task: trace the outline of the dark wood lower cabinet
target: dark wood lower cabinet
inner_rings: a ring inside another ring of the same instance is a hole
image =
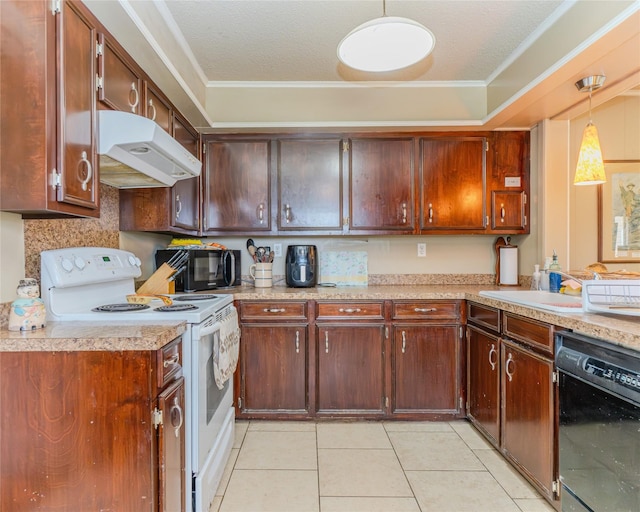
[[[457,376],[459,371],[460,343],[457,326],[413,325],[395,325],[394,329],[393,344],[393,379],[394,389],[392,403],[394,413],[410,412],[439,413],[446,417],[458,415],[462,409],[460,402],[460,380]]]
[[[555,415],[555,388],[552,382],[554,364],[552,360],[541,356],[517,344],[507,340],[502,340],[502,367],[503,371],[502,402],[502,451],[518,468],[534,481],[546,497],[552,499],[554,495],[555,461],[554,433]]]
[[[317,329],[317,406],[318,414],[342,414],[381,415],[385,412],[384,329],[384,325],[354,325],[318,324]]]
[[[243,325],[241,347],[242,353],[240,394],[242,398],[240,406],[241,414],[255,413],[284,415],[289,414],[308,414],[307,344],[307,325],[278,325],[261,324],[257,325]]]
[[[176,374],[163,380],[163,356],[155,351],[94,352],[0,352],[0,511],[51,511],[70,512],[103,510],[176,512],[185,511],[184,418],[184,379]],[[161,423],[153,420],[160,417],[154,410],[163,411]]]
[[[468,390],[467,397],[468,407],[467,416],[484,434],[494,446],[498,447],[500,440],[500,374],[501,370],[500,357],[500,340],[499,336],[487,332],[472,325],[467,326],[468,351],[467,360]]]

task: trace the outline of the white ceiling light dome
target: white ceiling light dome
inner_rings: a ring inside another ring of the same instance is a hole
[[[363,71],[372,72],[381,72],[397,70],[413,65],[423,59],[431,53],[435,45],[435,36],[431,31],[421,24],[408,18],[388,16],[383,12],[383,16],[364,23],[353,30],[339,43],[337,53],[339,60],[349,67]]]

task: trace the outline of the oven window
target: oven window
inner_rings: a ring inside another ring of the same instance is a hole
[[[194,281],[201,281],[212,282],[217,278],[220,265],[220,253],[212,251],[209,253],[201,254],[197,252],[194,258]]]
[[[612,512],[638,512],[640,508],[640,407],[583,382],[569,375],[561,373],[560,392],[560,473],[563,483],[593,511]]]

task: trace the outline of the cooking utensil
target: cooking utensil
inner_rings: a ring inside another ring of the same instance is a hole
[[[169,277],[168,282],[173,282],[187,267],[187,265],[185,264],[176,271],[173,275]]]
[[[266,248],[261,246],[257,248],[256,251],[257,262],[265,262],[264,258],[266,253]]]
[[[247,248],[248,250],[251,246],[255,247],[255,243],[254,243],[253,239],[249,238],[246,243]]]

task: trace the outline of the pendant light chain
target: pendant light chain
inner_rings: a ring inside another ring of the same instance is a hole
[[[386,0],[383,0],[383,17],[386,17]]]

